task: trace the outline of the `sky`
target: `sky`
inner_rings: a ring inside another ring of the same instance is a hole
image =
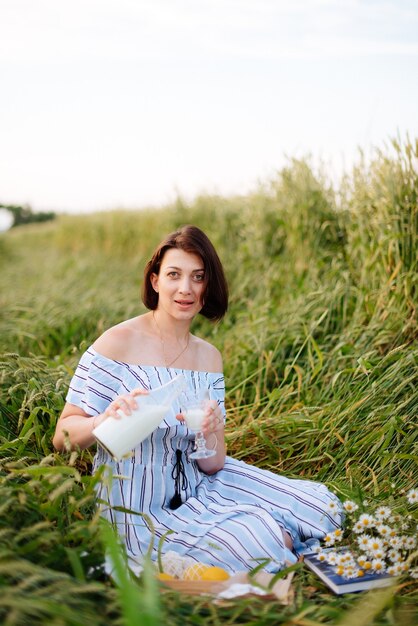
[[[189,200],[199,193],[243,194],[275,175],[292,158],[311,156],[314,162],[323,161],[333,176],[350,167],[363,149],[367,155],[374,148],[383,148],[394,137],[418,137],[418,0],[0,0],[0,204],[30,204],[34,210],[77,212],[162,205],[173,201],[179,194]]]

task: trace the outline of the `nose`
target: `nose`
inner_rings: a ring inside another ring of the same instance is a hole
[[[185,276],[181,278],[181,282],[179,286],[179,292],[182,294],[189,294],[191,291],[191,281],[189,277]]]

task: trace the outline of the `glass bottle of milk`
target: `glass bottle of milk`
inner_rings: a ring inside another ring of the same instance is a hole
[[[104,421],[93,430],[93,434],[99,443],[114,459],[119,460],[130,452],[153,432],[159,425],[164,417],[169,411],[172,404],[186,387],[186,381],[183,375],[179,374],[167,383],[151,391],[146,395],[141,395],[136,397],[138,408],[132,411],[130,415],[126,415],[122,410],[118,409],[119,418],[110,417]]]

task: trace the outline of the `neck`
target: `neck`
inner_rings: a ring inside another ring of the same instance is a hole
[[[152,311],[151,315],[153,320],[154,326],[156,326],[159,332],[158,334],[167,342],[184,342],[188,339],[191,324],[191,320],[177,320],[165,314],[164,312],[157,309],[157,310]]]
[[[190,335],[189,331],[190,323],[181,324],[182,332],[179,332],[180,325],[179,323],[170,325],[164,322],[161,315],[158,315],[158,311],[153,311],[152,314],[153,322],[160,341],[162,354],[165,365],[168,367],[172,366],[181,356],[185,354],[189,346]]]

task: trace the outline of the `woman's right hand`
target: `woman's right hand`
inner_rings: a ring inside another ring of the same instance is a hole
[[[148,392],[142,388],[136,388],[130,392],[131,393],[118,395],[108,406],[103,413],[97,415],[93,422],[93,429],[110,417],[117,419],[121,419],[120,411],[126,415],[131,415],[132,411],[136,410],[138,407],[135,397],[142,395],[148,395]]]
[[[129,415],[138,407],[135,397],[142,395],[147,395],[149,392],[141,388],[135,388],[130,393],[118,395],[107,407],[105,411],[93,417],[78,406],[67,402],[58,420],[53,440],[53,444],[56,449],[60,451],[66,451],[69,443],[71,449],[79,448],[84,449],[92,445],[96,440],[92,431],[104,421],[111,417],[117,419],[122,418],[118,411],[121,411]]]

